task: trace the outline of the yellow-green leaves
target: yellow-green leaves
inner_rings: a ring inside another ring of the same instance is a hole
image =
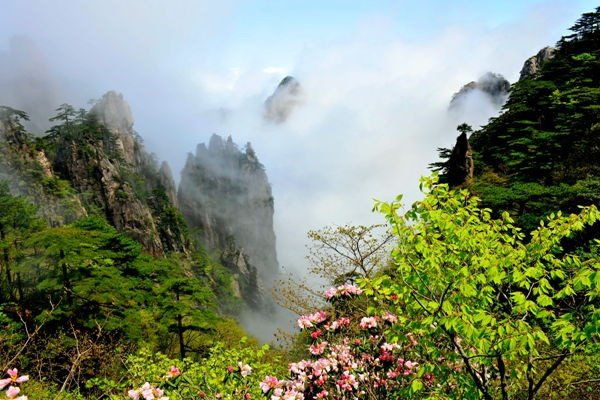
[[[527,367],[531,370],[538,368],[537,360],[542,353],[560,354],[583,348],[600,337],[597,326],[600,321],[600,263],[592,254],[573,254],[563,251],[563,240],[588,227],[600,218],[596,207],[584,207],[578,215],[553,214],[526,238],[508,213],[503,213],[500,219],[492,219],[490,209],[479,209],[479,200],[465,191],[452,191],[432,178],[423,178],[420,185],[426,198],[413,204],[409,211],[402,215],[398,203],[378,203],[375,208],[384,213],[397,239],[392,255],[396,270],[392,273],[397,285],[389,285],[390,277],[374,280],[368,291],[374,295],[394,293],[398,296],[396,303],[402,305],[397,314],[404,314],[411,323],[411,329],[430,334],[428,346],[446,357],[460,355],[461,359],[480,374],[491,374],[492,379],[483,383],[474,378],[471,382],[480,392],[492,391],[506,371],[500,368],[499,359],[511,362],[511,377],[527,377]]]

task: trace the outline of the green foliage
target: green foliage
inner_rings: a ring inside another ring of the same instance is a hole
[[[143,349],[127,358],[126,365],[127,373],[117,381],[100,378],[89,381],[88,385],[95,392],[102,393],[112,399],[125,399],[127,391],[141,386],[146,382],[161,388],[170,399],[212,398],[233,400],[248,398],[260,399],[263,395],[259,385],[264,376],[282,372],[283,368],[277,358],[273,358],[268,346],[257,347],[248,343],[246,339],[242,339],[237,345],[225,347],[221,344],[214,345],[210,350],[208,357],[200,361],[194,361],[190,359],[180,360],[173,360],[162,354]],[[245,370],[243,375],[241,368],[248,365],[252,371]],[[176,366],[180,373],[168,373]]]
[[[399,314],[406,317],[405,329],[422,334],[433,356],[464,362],[466,375],[457,384],[465,385],[475,398],[479,398],[477,391],[485,398],[508,398],[523,390],[529,399],[533,399],[548,377],[553,374],[564,360],[576,354],[588,356],[597,351],[600,337],[600,263],[594,255],[567,253],[561,246],[565,239],[593,224],[600,218],[600,213],[594,206],[581,209],[578,215],[552,214],[532,232],[527,240],[507,212],[498,219],[492,218],[491,210],[479,207],[480,200],[465,191],[450,191],[446,185],[436,185],[436,179],[426,179],[421,183],[426,198],[415,203],[405,215],[398,214],[400,203],[378,203],[376,208],[386,216],[398,241],[392,253],[396,268],[391,277],[382,276],[368,283],[368,292],[388,298],[393,293]]]
[[[18,301],[23,304],[22,285],[21,278],[16,268],[17,264],[25,258],[23,243],[28,236],[41,229],[45,225],[36,215],[37,209],[23,198],[11,195],[6,182],[0,182],[0,303]]]
[[[181,212],[172,203],[166,193],[165,188],[161,185],[152,191],[152,196],[147,200],[152,210],[157,222],[158,233],[164,248],[168,251],[176,251],[185,249],[190,247],[191,243],[188,227]]]
[[[64,157],[61,152],[68,151],[71,144],[77,143],[79,151],[89,158],[93,158],[98,148],[102,149],[111,160],[122,160],[122,155],[116,144],[116,135],[112,133],[101,123],[100,123],[95,115],[89,113],[84,109],[75,110],[71,105],[63,104],[57,109],[57,115],[49,120],[60,123],[51,127],[44,138],[37,140],[37,144],[46,151],[48,156],[53,159]]]
[[[153,258],[143,252],[139,243],[117,231],[102,218],[89,217],[67,226],[47,228],[35,217],[35,208],[22,198],[11,196],[5,184],[0,187],[0,269],[0,295],[3,301],[0,322],[4,329],[0,335],[0,364],[17,358],[21,366],[48,371],[53,382],[71,387],[86,377],[100,373],[110,375],[118,364],[119,354],[139,345],[183,355],[189,353],[198,356],[205,355],[214,342],[216,327],[221,326],[216,297],[210,286],[195,276],[193,263],[183,257]]]

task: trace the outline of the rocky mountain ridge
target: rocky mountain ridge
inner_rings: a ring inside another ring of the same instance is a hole
[[[273,231],[273,198],[266,174],[250,144],[241,152],[229,137],[226,141],[214,134],[208,146],[199,145],[195,156],[190,155],[182,177],[182,184],[178,193],[170,168],[166,162],[160,164],[144,148],[142,141],[133,128],[134,121],[130,107],[121,94],[110,90],[88,112],[65,105],[60,107],[47,136],[36,138],[28,135],[20,122],[28,117],[25,113],[5,107],[0,110],[0,177],[12,181],[13,192],[26,196],[40,207],[40,213],[54,226],[66,224],[88,215],[99,214],[115,227],[138,241],[148,253],[160,258],[173,252],[189,258],[197,246],[192,245],[193,238],[234,275],[235,291],[243,301],[256,310],[266,306],[265,289],[279,271],[275,247],[275,235]]]

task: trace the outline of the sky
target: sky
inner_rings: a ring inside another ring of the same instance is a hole
[[[514,83],[524,61],[545,46],[554,44],[582,13],[593,9],[598,5],[584,0],[546,1],[410,1],[294,0],[216,1],[90,0],[82,1],[0,0],[0,102],[27,110],[41,132],[56,106],[66,102],[81,108],[111,89],[122,93],[131,106],[135,119],[134,127],[158,158],[169,162],[177,179],[188,153],[215,133],[231,136],[241,147],[250,140],[269,177],[275,199],[275,224],[280,262],[289,269],[305,269],[306,231],[329,225],[379,223],[382,217],[371,212],[373,199],[390,200],[402,192],[408,204],[418,198],[418,177],[428,174],[427,165],[437,159],[436,148],[453,145],[457,123],[466,121],[478,126],[499,111],[481,97],[459,115],[448,113],[448,100],[462,85],[490,71],[501,74]],[[286,74],[294,75],[303,87],[304,101],[282,125],[264,122],[262,104]]]

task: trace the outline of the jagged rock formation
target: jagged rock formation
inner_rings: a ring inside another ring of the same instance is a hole
[[[210,251],[221,253],[221,262],[242,278],[240,284],[244,299],[251,304],[259,302],[255,296],[260,290],[258,281],[270,283],[276,277],[278,270],[273,227],[274,204],[270,185],[264,170],[250,144],[242,151],[235,145],[230,136],[226,141],[217,135],[212,135],[208,147],[204,144],[197,145],[196,155],[189,155],[182,174],[178,195],[178,204],[191,229],[199,229],[200,239]]]
[[[22,186],[28,188],[23,192],[35,203],[41,205],[41,213],[52,226],[71,222],[84,215],[100,212],[116,228],[129,234],[143,245],[150,254],[161,256],[168,252],[190,253],[190,243],[184,221],[175,204],[176,196],[175,185],[168,165],[164,164],[159,167],[153,155],[146,152],[140,140],[133,130],[133,119],[130,108],[121,95],[111,91],[104,95],[87,114],[84,110],[76,111],[69,105],[62,105],[56,119],[60,123],[51,128],[47,136],[35,140],[27,135],[18,120],[26,118],[26,114],[4,107],[4,113],[11,116],[2,119],[1,129],[3,140],[2,158],[3,170],[10,174],[16,189]]]
[[[105,126],[111,132],[116,135],[116,143],[128,163],[135,165],[143,162],[144,155],[138,140],[135,136],[133,129],[134,119],[129,105],[124,99],[122,95],[114,91],[109,91],[90,109],[89,113],[97,118],[99,122]]]
[[[265,120],[275,123],[283,123],[288,119],[296,107],[303,102],[303,93],[299,82],[293,76],[286,76],[279,84],[272,95],[267,98],[264,105],[264,115]]]
[[[152,255],[163,255],[164,251],[153,216],[149,208],[135,193],[134,188],[124,175],[127,173],[114,154],[110,153],[106,147],[98,145],[83,146],[75,140],[60,140],[58,153],[54,163],[54,167],[61,177],[70,181],[74,188],[81,193],[88,193],[91,197],[86,203],[97,207],[101,209],[110,223],[118,229],[128,233],[142,244]]]
[[[469,144],[466,132],[462,132],[457,138],[456,143],[451,152],[450,156],[447,161],[446,170],[446,181],[450,187],[455,187],[463,185],[469,185],[473,177],[474,167],[471,148],[470,144]]]
[[[553,47],[544,47],[535,55],[531,57],[525,61],[522,68],[520,72],[520,76],[519,80],[531,78],[535,76],[539,70],[542,64],[549,60],[549,59],[553,58],[555,50]]]
[[[450,103],[450,109],[456,108],[471,94],[478,92],[483,94],[489,99],[491,103],[499,107],[506,101],[510,87],[510,83],[501,75],[496,73],[488,72],[481,77],[476,81],[472,81],[465,85],[456,93],[453,96]]]
[[[90,110],[89,114],[108,130],[109,135],[98,141],[85,143],[79,138],[57,138],[59,151],[53,165],[79,192],[92,194],[92,203],[104,212],[109,222],[118,229],[129,233],[145,247],[151,254],[160,255],[170,251],[175,251],[187,253],[189,244],[184,235],[184,229],[176,226],[166,226],[164,219],[173,219],[162,214],[174,207],[175,185],[167,164],[159,168],[154,157],[146,152],[140,140],[133,130],[133,117],[129,106],[121,94],[109,90]],[[167,225],[177,223],[170,220]]]

